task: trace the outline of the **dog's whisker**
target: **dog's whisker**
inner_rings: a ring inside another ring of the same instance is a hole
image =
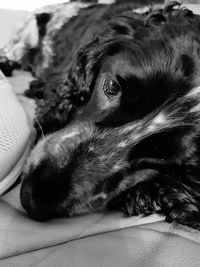
[[[43,129],[42,130],[42,125],[41,124],[37,118],[36,116],[35,119],[35,120],[40,130],[42,138],[45,139],[45,135]]]

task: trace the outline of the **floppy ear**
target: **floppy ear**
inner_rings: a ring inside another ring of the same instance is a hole
[[[44,134],[53,132],[58,130],[62,128],[69,122],[71,117],[74,112],[74,104],[71,98],[71,94],[67,85],[65,85],[65,80],[63,76],[58,74],[52,74],[53,78],[51,77],[47,83],[37,82],[31,84],[31,90],[26,92],[26,95],[35,99],[36,101],[36,112],[35,127],[37,131],[38,138]]]
[[[97,39],[92,42],[80,48],[77,52],[75,58],[71,61],[73,62],[71,66],[68,71],[68,74],[66,80],[66,84],[69,88],[69,90],[73,99],[74,104],[78,106],[84,105],[89,99],[91,95],[98,72],[100,68],[100,59],[99,61],[100,56],[96,48]]]
[[[28,96],[36,99],[37,106],[36,115],[37,116],[35,124],[39,136],[44,133],[44,134],[56,131],[64,127],[72,118],[76,112],[77,108],[87,103],[90,97],[99,67],[98,59],[96,56],[96,51],[93,42],[80,48],[75,54],[71,66],[63,64],[53,72],[49,74],[44,84],[40,81],[32,83],[30,89],[32,90],[25,92]]]

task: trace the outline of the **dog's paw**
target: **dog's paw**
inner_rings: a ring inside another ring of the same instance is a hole
[[[141,214],[145,215],[149,215],[153,213],[159,212],[160,208],[156,200],[156,193],[153,188],[148,187],[148,184],[144,183],[140,183],[142,184],[139,184],[135,187],[129,189],[123,192],[118,196],[111,200],[108,204],[108,209],[111,210],[118,210],[123,211],[126,215],[131,216],[139,215]]]

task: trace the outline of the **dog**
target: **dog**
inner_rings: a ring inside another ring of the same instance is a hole
[[[67,124],[78,116],[81,119],[89,117],[93,114],[94,120],[101,120],[102,114],[107,112],[119,103],[113,101],[102,92],[102,95],[98,95],[101,90],[92,90],[98,87],[88,83],[95,83],[98,70],[95,63],[95,70],[90,69],[89,62],[84,61],[93,56],[92,49],[89,45],[93,39],[94,47],[98,46],[97,41],[98,36],[105,34],[100,32],[106,22],[119,16],[128,13],[132,14],[134,10],[141,12],[146,9],[146,13],[158,7],[162,0],[156,0],[154,5],[151,0],[139,1],[119,1],[110,5],[94,3],[99,1],[78,1],[50,6],[37,10],[34,14],[28,15],[21,27],[9,44],[4,49],[3,54],[0,58],[0,66],[5,75],[11,75],[13,69],[17,67],[31,72],[35,78],[26,92],[26,96],[30,97],[35,99],[37,104],[37,120],[35,125],[38,135],[50,133],[63,128]],[[88,66],[88,73],[86,77],[83,76]],[[94,110],[91,115],[90,109]],[[88,80],[93,78],[93,82]]]
[[[130,1],[118,1],[108,6],[91,4],[80,11],[79,16],[71,19],[63,29],[63,33],[70,29],[80,29],[81,42],[75,45],[72,37],[73,49],[57,65],[52,63],[43,73],[39,80],[32,84],[27,95],[37,99],[39,117],[46,136],[37,143],[24,167],[23,180],[20,194],[21,202],[30,217],[36,220],[43,221],[59,216],[74,216],[103,209],[123,211],[128,216],[157,213],[165,214],[167,222],[175,222],[200,230],[200,153],[199,143],[200,125],[199,79],[200,65],[200,17],[189,10],[181,8],[179,2],[173,2],[162,9],[150,10],[141,14],[135,12],[136,6]],[[64,39],[66,34],[59,37]],[[40,100],[44,105],[43,109]]]

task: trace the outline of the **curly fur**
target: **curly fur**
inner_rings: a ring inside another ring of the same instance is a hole
[[[93,5],[80,10],[79,14],[62,27],[54,41],[56,54],[55,62],[45,70],[45,74],[32,84],[28,95],[38,100],[38,117],[46,134],[51,133],[37,143],[24,167],[23,180],[20,196],[22,204],[32,218],[42,221],[57,216],[71,216],[103,209],[120,210],[128,215],[160,213],[165,214],[167,222],[174,222],[200,229],[200,151],[199,143],[200,129],[200,105],[199,101],[200,89],[199,79],[200,73],[200,17],[189,10],[180,8],[178,3],[174,2],[161,9],[140,14],[132,11],[141,6],[141,1],[119,1],[111,5]],[[71,39],[65,37],[72,33]],[[59,43],[63,49],[61,54]]]
[[[95,74],[97,76],[98,67],[95,61],[96,54],[95,49],[101,44],[103,40],[99,40],[100,37],[109,34],[108,30],[104,29],[105,24],[109,21],[115,20],[116,16],[133,15],[133,10],[137,10],[137,8],[149,4],[149,8],[155,8],[156,4],[151,5],[151,1],[147,0],[143,1],[138,0],[136,1],[120,1],[111,5],[87,3],[75,2],[41,9],[36,11],[35,15],[31,21],[35,20],[38,28],[38,39],[37,44],[26,43],[26,38],[22,38],[18,36],[17,40],[21,40],[14,47],[24,47],[20,54],[18,49],[13,49],[13,42],[9,47],[9,51],[17,50],[21,57],[16,59],[23,69],[29,69],[37,78],[30,86],[30,90],[26,91],[26,95],[35,99],[37,103],[37,119],[40,123],[41,127],[36,127],[38,131],[38,135],[40,135],[40,128],[42,127],[44,134],[60,129],[66,125],[72,118],[76,117],[80,110],[87,105],[94,91]],[[16,60],[10,56],[12,53],[7,52],[7,57],[12,62]],[[102,52],[102,59],[105,57],[104,52],[99,51],[99,58]],[[115,30],[116,36],[119,30]],[[159,0],[154,2],[158,4]],[[25,39],[23,43],[21,39]]]

